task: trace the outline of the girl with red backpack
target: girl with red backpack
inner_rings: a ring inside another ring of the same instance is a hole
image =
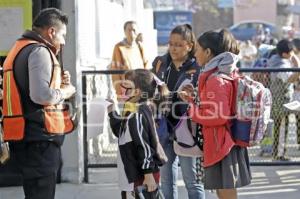
[[[232,83],[237,68],[236,63],[238,59],[237,55],[239,51],[237,43],[232,34],[225,30],[221,30],[220,32],[210,31],[204,33],[198,39],[198,46],[195,55],[199,64],[204,66],[204,72],[200,74],[198,81],[198,91],[200,98],[200,106],[194,104],[192,98],[194,89],[192,85],[187,85],[182,89],[181,98],[185,101],[190,102],[189,116],[196,122],[201,124],[204,138],[204,145],[203,149],[204,159],[204,185],[205,189],[216,189],[219,199],[233,199],[237,198],[237,188],[250,184],[251,178],[247,148],[238,146],[235,144],[230,131],[232,112],[232,106],[235,104],[233,96],[236,92]]]

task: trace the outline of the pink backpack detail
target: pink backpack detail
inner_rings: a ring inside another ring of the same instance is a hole
[[[233,100],[233,105],[232,110],[234,110],[235,115],[233,121],[232,119],[231,131],[234,141],[235,139],[236,144],[244,147],[248,146],[252,146],[260,143],[264,137],[270,117],[271,111],[272,102],[272,98],[270,90],[264,87],[262,83],[256,81],[247,76],[239,75],[233,79],[235,92],[235,100]]]

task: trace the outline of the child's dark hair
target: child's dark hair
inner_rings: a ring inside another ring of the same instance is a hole
[[[151,100],[155,98],[157,98],[157,96],[155,96],[156,89],[158,89],[159,98],[162,100],[163,98],[167,98],[169,95],[169,91],[166,85],[158,85],[153,73],[148,70],[144,69],[138,69],[134,70],[126,71],[125,75],[125,79],[131,81],[132,81],[134,87],[140,89],[142,93],[141,96],[140,102]]]
[[[178,34],[182,36],[183,40],[187,41],[188,43],[192,44],[192,48],[190,52],[189,53],[189,57],[193,57],[195,53],[196,39],[196,38],[193,32],[192,27],[190,24],[182,24],[184,25],[179,25],[174,28],[171,32],[170,34]]]
[[[239,54],[239,45],[235,38],[234,37],[228,30],[224,29],[223,29],[218,32],[216,31],[209,31],[204,33],[198,38],[198,42],[201,47],[205,49],[210,49],[212,54],[216,56],[224,52],[230,52],[235,54]]]
[[[281,39],[283,40],[280,40],[276,46],[277,52],[280,55],[278,56],[282,56],[284,52],[285,53],[291,53],[289,52],[293,51],[294,47],[293,42],[290,41],[286,39]]]

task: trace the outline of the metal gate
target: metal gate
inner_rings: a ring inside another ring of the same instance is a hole
[[[83,117],[83,135],[84,157],[84,181],[89,182],[88,173],[88,169],[91,168],[112,167],[116,167],[117,153],[117,140],[113,137],[106,119],[107,119],[105,111],[101,104],[102,100],[106,99],[107,93],[100,98],[95,95],[97,92],[97,77],[99,78],[102,86],[105,85],[104,87],[100,88],[100,92],[107,89],[108,93],[112,91],[112,85],[109,77],[114,74],[122,74],[126,71],[119,70],[119,71],[102,70],[104,71],[82,71],[82,87]],[[300,165],[300,113],[298,117],[297,112],[288,112],[287,114],[281,115],[272,115],[271,117],[277,119],[270,122],[270,126],[267,135],[259,146],[250,147],[248,151],[251,165]],[[271,77],[280,74],[288,74],[292,72],[300,72],[300,68],[287,68],[283,69],[269,68],[243,68],[239,70],[245,75],[249,75],[254,79],[264,84],[266,87],[271,89],[272,82]],[[103,123],[104,123],[100,129],[94,128],[97,132],[93,132],[91,125],[102,125],[93,123],[89,117],[92,117],[91,109],[100,117],[102,113]],[[277,84],[276,95],[273,96],[279,96],[284,95],[285,90],[286,89]],[[276,144],[278,151],[284,158],[276,158],[279,156],[274,154]],[[273,101],[279,100],[273,97]],[[280,118],[280,123],[278,123],[278,118]],[[288,85],[291,87],[294,85]]]

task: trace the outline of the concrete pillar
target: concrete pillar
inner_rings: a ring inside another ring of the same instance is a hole
[[[63,0],[62,3],[62,10],[69,15],[69,22],[67,31],[66,47],[65,45],[63,56],[65,69],[70,71],[73,85],[76,85],[77,92],[76,99],[77,103],[81,108],[81,72],[79,64],[78,50],[78,25],[77,27],[78,8],[77,4],[79,0]],[[83,176],[83,160],[82,127],[82,121],[76,130],[72,134],[66,135],[66,139],[62,148],[63,161],[62,176],[62,181],[66,181],[74,183],[78,183],[82,182]]]

